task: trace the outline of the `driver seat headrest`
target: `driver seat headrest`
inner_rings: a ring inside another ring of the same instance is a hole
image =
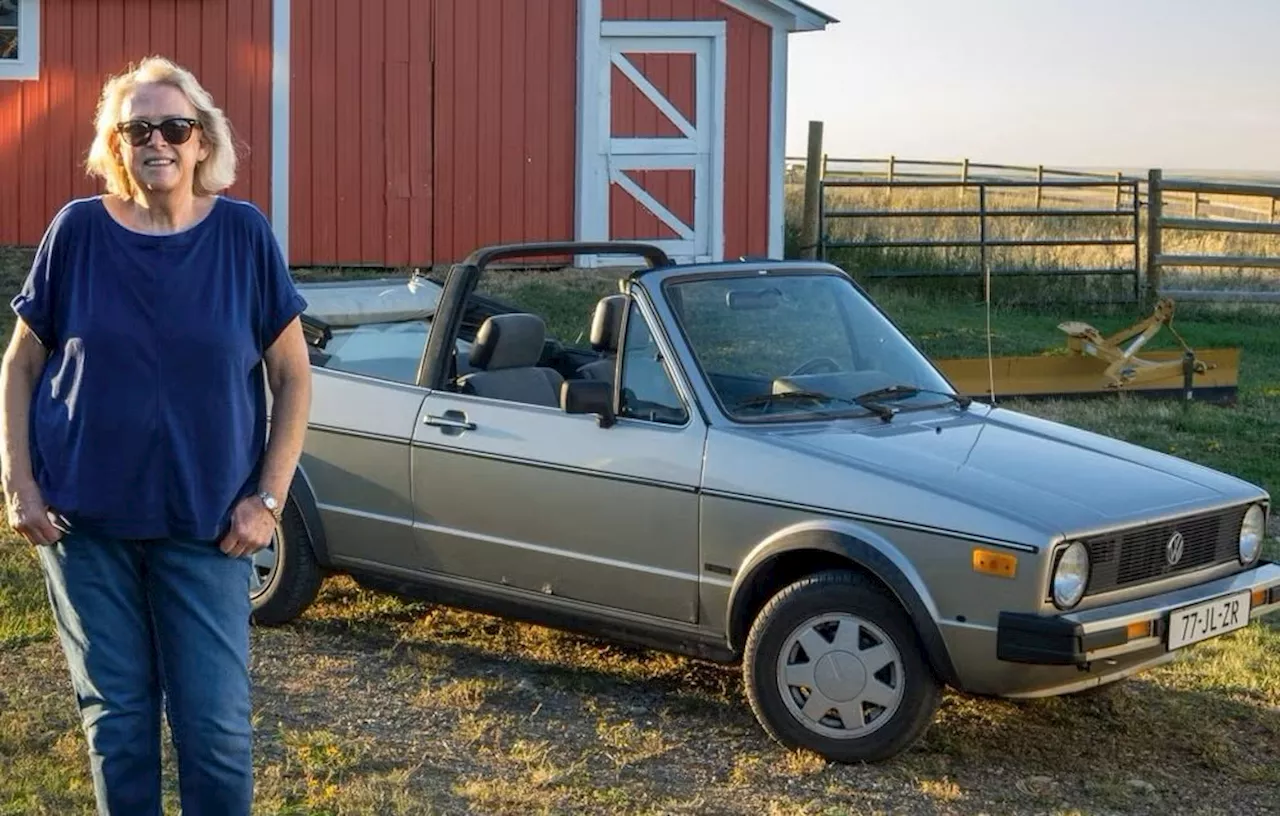
[[[490,371],[515,368],[536,367],[543,356],[545,339],[545,324],[537,315],[524,313],[492,315],[486,319],[480,328],[470,352],[469,361],[474,368]]]

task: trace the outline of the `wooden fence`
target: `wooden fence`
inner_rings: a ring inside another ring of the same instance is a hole
[[[977,249],[978,267],[967,274],[980,274],[984,283],[991,277],[1125,276],[1131,279],[1133,300],[1140,299],[1140,232],[1136,181],[1049,180],[1031,181],[1003,180],[973,181],[948,181],[928,180],[892,182],[895,188],[939,190],[956,189],[966,194],[976,192],[977,205],[973,208],[920,209],[892,208],[877,209],[827,208],[826,190],[884,188],[890,183],[876,180],[838,178],[822,180],[823,195],[819,197],[818,223],[823,226],[817,254],[826,260],[831,249]],[[888,240],[832,239],[826,226],[834,219],[899,219],[903,218],[948,219],[972,222],[974,238],[926,237]],[[1019,266],[992,267],[989,251],[996,248],[1083,247],[1122,247],[1132,260],[1125,265],[1054,268]],[[992,238],[992,222],[1015,218],[1035,223],[1063,217],[1107,223],[1121,220],[1120,229],[1100,230],[1091,234],[1034,238]],[[1128,193],[1129,208],[1048,207],[1044,202],[1046,192],[1092,191],[1100,187],[1118,203]],[[958,272],[934,269],[888,268],[869,272],[867,277],[954,277]],[[995,193],[1035,190],[1035,205],[994,208],[989,205]]]
[[[1134,299],[1170,296],[1176,299],[1246,302],[1280,302],[1280,289],[1233,287],[1214,289],[1186,287],[1165,278],[1170,268],[1232,268],[1280,271],[1280,256],[1250,252],[1227,254],[1164,252],[1165,230],[1280,236],[1280,181],[1275,185],[1165,177],[1163,171],[1105,173],[976,162],[828,157],[822,149],[822,122],[810,122],[808,156],[798,160],[789,158],[788,183],[804,185],[803,215],[799,239],[801,251],[807,258],[826,257],[830,249],[971,248],[978,250],[978,269],[950,271],[955,274],[1055,276],[1070,275],[1129,275]],[[1022,269],[989,269],[990,247],[1110,246],[1122,249],[1127,260],[1121,266]],[[828,191],[878,189],[887,190],[951,188],[978,195],[976,208],[916,209],[882,206],[828,205]],[[942,232],[894,240],[833,237],[832,224],[863,219],[970,219],[977,237],[948,240],[936,237]],[[991,239],[988,225],[1011,215],[1034,220],[1070,216],[1074,225],[1090,219],[1121,221],[1090,236]],[[996,194],[1033,191],[1034,204],[1020,207],[991,207]],[[891,269],[884,276],[946,276],[948,272]]]
[[[1274,214],[1280,201],[1280,185],[1256,185],[1164,179],[1161,169],[1151,169],[1148,180],[1147,251],[1147,289],[1183,301],[1280,302],[1280,290],[1168,288],[1164,286],[1164,271],[1166,267],[1232,268],[1280,270],[1280,257],[1261,255],[1168,254],[1163,251],[1165,229],[1205,232],[1280,236],[1280,223],[1274,223]],[[1197,195],[1213,193],[1270,198],[1273,217],[1266,222],[1256,222],[1197,217],[1183,218],[1165,214],[1166,195],[1173,191]]]

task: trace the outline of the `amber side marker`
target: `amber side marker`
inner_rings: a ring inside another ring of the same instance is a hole
[[[972,551],[972,568],[976,572],[1002,577],[1011,578],[1016,576],[1017,559],[1015,555],[977,548]]]

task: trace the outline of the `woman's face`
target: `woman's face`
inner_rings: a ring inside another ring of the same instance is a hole
[[[167,84],[149,84],[138,86],[122,105],[121,122],[126,129],[118,134],[122,159],[136,186],[143,192],[162,193],[192,189],[196,164],[208,156],[201,129],[174,121],[168,126],[175,129],[177,141],[187,137],[181,144],[168,142],[159,127],[152,130],[139,145],[131,144],[131,130],[140,135],[146,132],[138,123],[159,125],[167,120],[182,119],[194,120],[198,117],[195,108],[181,91]]]

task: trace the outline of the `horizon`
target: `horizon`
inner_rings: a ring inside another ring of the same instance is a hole
[[[1237,174],[1280,177],[1280,50],[1272,41],[1280,26],[1280,2],[1237,0],[1227,8],[1177,0],[1134,0],[1123,5],[1101,0],[986,0],[965,4],[936,0],[901,0],[892,4],[857,3],[850,0],[808,0],[809,4],[839,19],[825,31],[792,34],[790,38],[786,156],[805,156],[809,120],[824,121],[824,150],[831,158],[883,158],[951,160],[1106,171],[1161,168],[1168,174]],[[835,80],[838,93],[825,92],[821,84]]]

